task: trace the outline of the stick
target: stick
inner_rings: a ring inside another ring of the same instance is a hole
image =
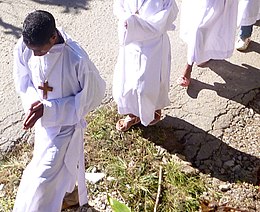
[[[156,200],[154,208],[154,212],[158,211],[157,210],[157,208],[159,201],[161,189],[162,175],[162,166],[160,166],[159,177],[158,188]]]

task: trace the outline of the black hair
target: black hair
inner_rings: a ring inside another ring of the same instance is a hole
[[[22,34],[23,36],[23,41],[24,41],[26,45],[30,45],[41,46],[47,44],[52,36],[55,34],[56,28],[55,20],[52,14],[46,11],[41,10],[37,10],[33,12],[28,14],[24,21],[23,26]]]

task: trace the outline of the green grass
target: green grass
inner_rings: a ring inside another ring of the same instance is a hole
[[[125,202],[134,211],[153,211],[155,204],[157,193],[160,165],[163,171],[162,186],[159,203],[157,207],[158,211],[197,211],[199,207],[199,199],[202,192],[206,189],[202,181],[198,175],[194,176],[188,176],[181,172],[181,167],[174,163],[171,154],[159,148],[156,144],[161,144],[168,139],[169,133],[173,129],[154,126],[146,128],[141,126],[135,127],[124,133],[117,132],[115,128],[115,124],[119,117],[114,107],[104,107],[94,113],[89,115],[87,119],[92,120],[89,125],[87,131],[87,141],[86,143],[88,158],[87,164],[91,166],[98,166],[100,171],[105,172],[107,176],[115,178],[114,181],[105,181],[99,184],[99,190],[107,191],[109,193],[116,191],[120,194],[118,198]]]
[[[16,193],[18,188],[21,176],[24,169],[28,163],[32,156],[32,146],[26,143],[22,143],[22,144],[17,145],[14,151],[6,155],[5,155],[4,159],[0,161],[0,185],[4,185],[3,189],[0,192],[0,211],[3,212],[11,211],[13,207]]]
[[[169,132],[174,132],[171,128],[156,126],[145,128],[140,125],[132,128],[123,134],[115,130],[115,122],[120,118],[114,106],[107,105],[91,113],[87,117],[88,125],[85,136],[86,169],[90,171],[94,169],[99,172],[103,172],[107,175],[100,183],[88,185],[89,195],[92,199],[101,192],[104,192],[121,202],[123,202],[135,212],[142,211],[153,211],[155,204],[158,191],[159,175],[160,167],[162,167],[162,175],[160,197],[157,207],[157,211],[167,212],[174,211],[198,211],[199,207],[199,200],[202,193],[206,189],[202,179],[196,174],[187,175],[182,172],[180,166],[175,163],[171,154],[158,146],[163,145],[166,140],[169,140]],[[28,144],[22,144],[17,147],[16,151],[11,153],[1,162],[0,173],[0,185],[4,183],[4,188],[1,192],[5,195],[0,195],[0,203],[4,211],[11,211],[22,171],[30,160],[32,149]]]

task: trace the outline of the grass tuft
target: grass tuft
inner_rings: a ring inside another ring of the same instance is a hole
[[[22,173],[26,166],[29,162],[32,156],[32,146],[26,143],[22,143],[17,145],[13,152],[11,152],[4,156],[3,160],[0,161],[0,188],[2,185],[2,189],[0,191],[0,211],[11,211],[13,207],[16,194],[22,174]]]

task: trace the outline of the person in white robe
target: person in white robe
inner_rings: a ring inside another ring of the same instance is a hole
[[[260,20],[260,0],[239,0],[238,13],[238,26],[240,27],[239,31],[239,35],[236,44],[236,49],[240,51],[244,51],[248,48],[249,44],[251,41],[251,36],[253,32],[253,25],[257,22],[255,21]]]
[[[161,117],[161,111],[165,106],[169,105],[169,100],[168,96],[171,64],[170,43],[167,31],[175,29],[173,22],[176,18],[178,10],[175,0],[114,0],[114,13],[118,19],[118,32],[120,48],[118,57],[114,72],[113,83],[113,97],[117,105],[119,114],[127,115],[118,121],[116,125],[117,130],[122,131],[128,130],[131,126],[140,122],[145,126],[157,124]]]
[[[84,130],[86,126],[85,115],[99,105],[104,97],[105,87],[105,83],[94,64],[90,60],[88,54],[60,28],[56,28],[54,17],[47,11],[38,10],[28,14],[24,21],[22,35],[15,47],[14,52],[14,80],[18,94],[19,92],[26,115],[23,127],[26,130],[35,126],[35,135],[34,150],[32,159],[24,171],[22,177],[18,190],[13,210],[15,212],[56,212],[61,211],[63,199],[67,191],[72,192],[76,184],[78,185],[79,205],[87,204],[88,200],[85,179],[85,171],[83,141]]]
[[[181,5],[180,28],[180,37],[187,45],[187,63],[182,75],[178,78],[177,83],[185,88],[190,84],[192,68],[194,63],[202,67],[205,63],[211,59],[221,60],[228,58],[232,55],[234,49],[236,29],[237,29],[236,24],[237,20],[238,0],[183,0]]]

